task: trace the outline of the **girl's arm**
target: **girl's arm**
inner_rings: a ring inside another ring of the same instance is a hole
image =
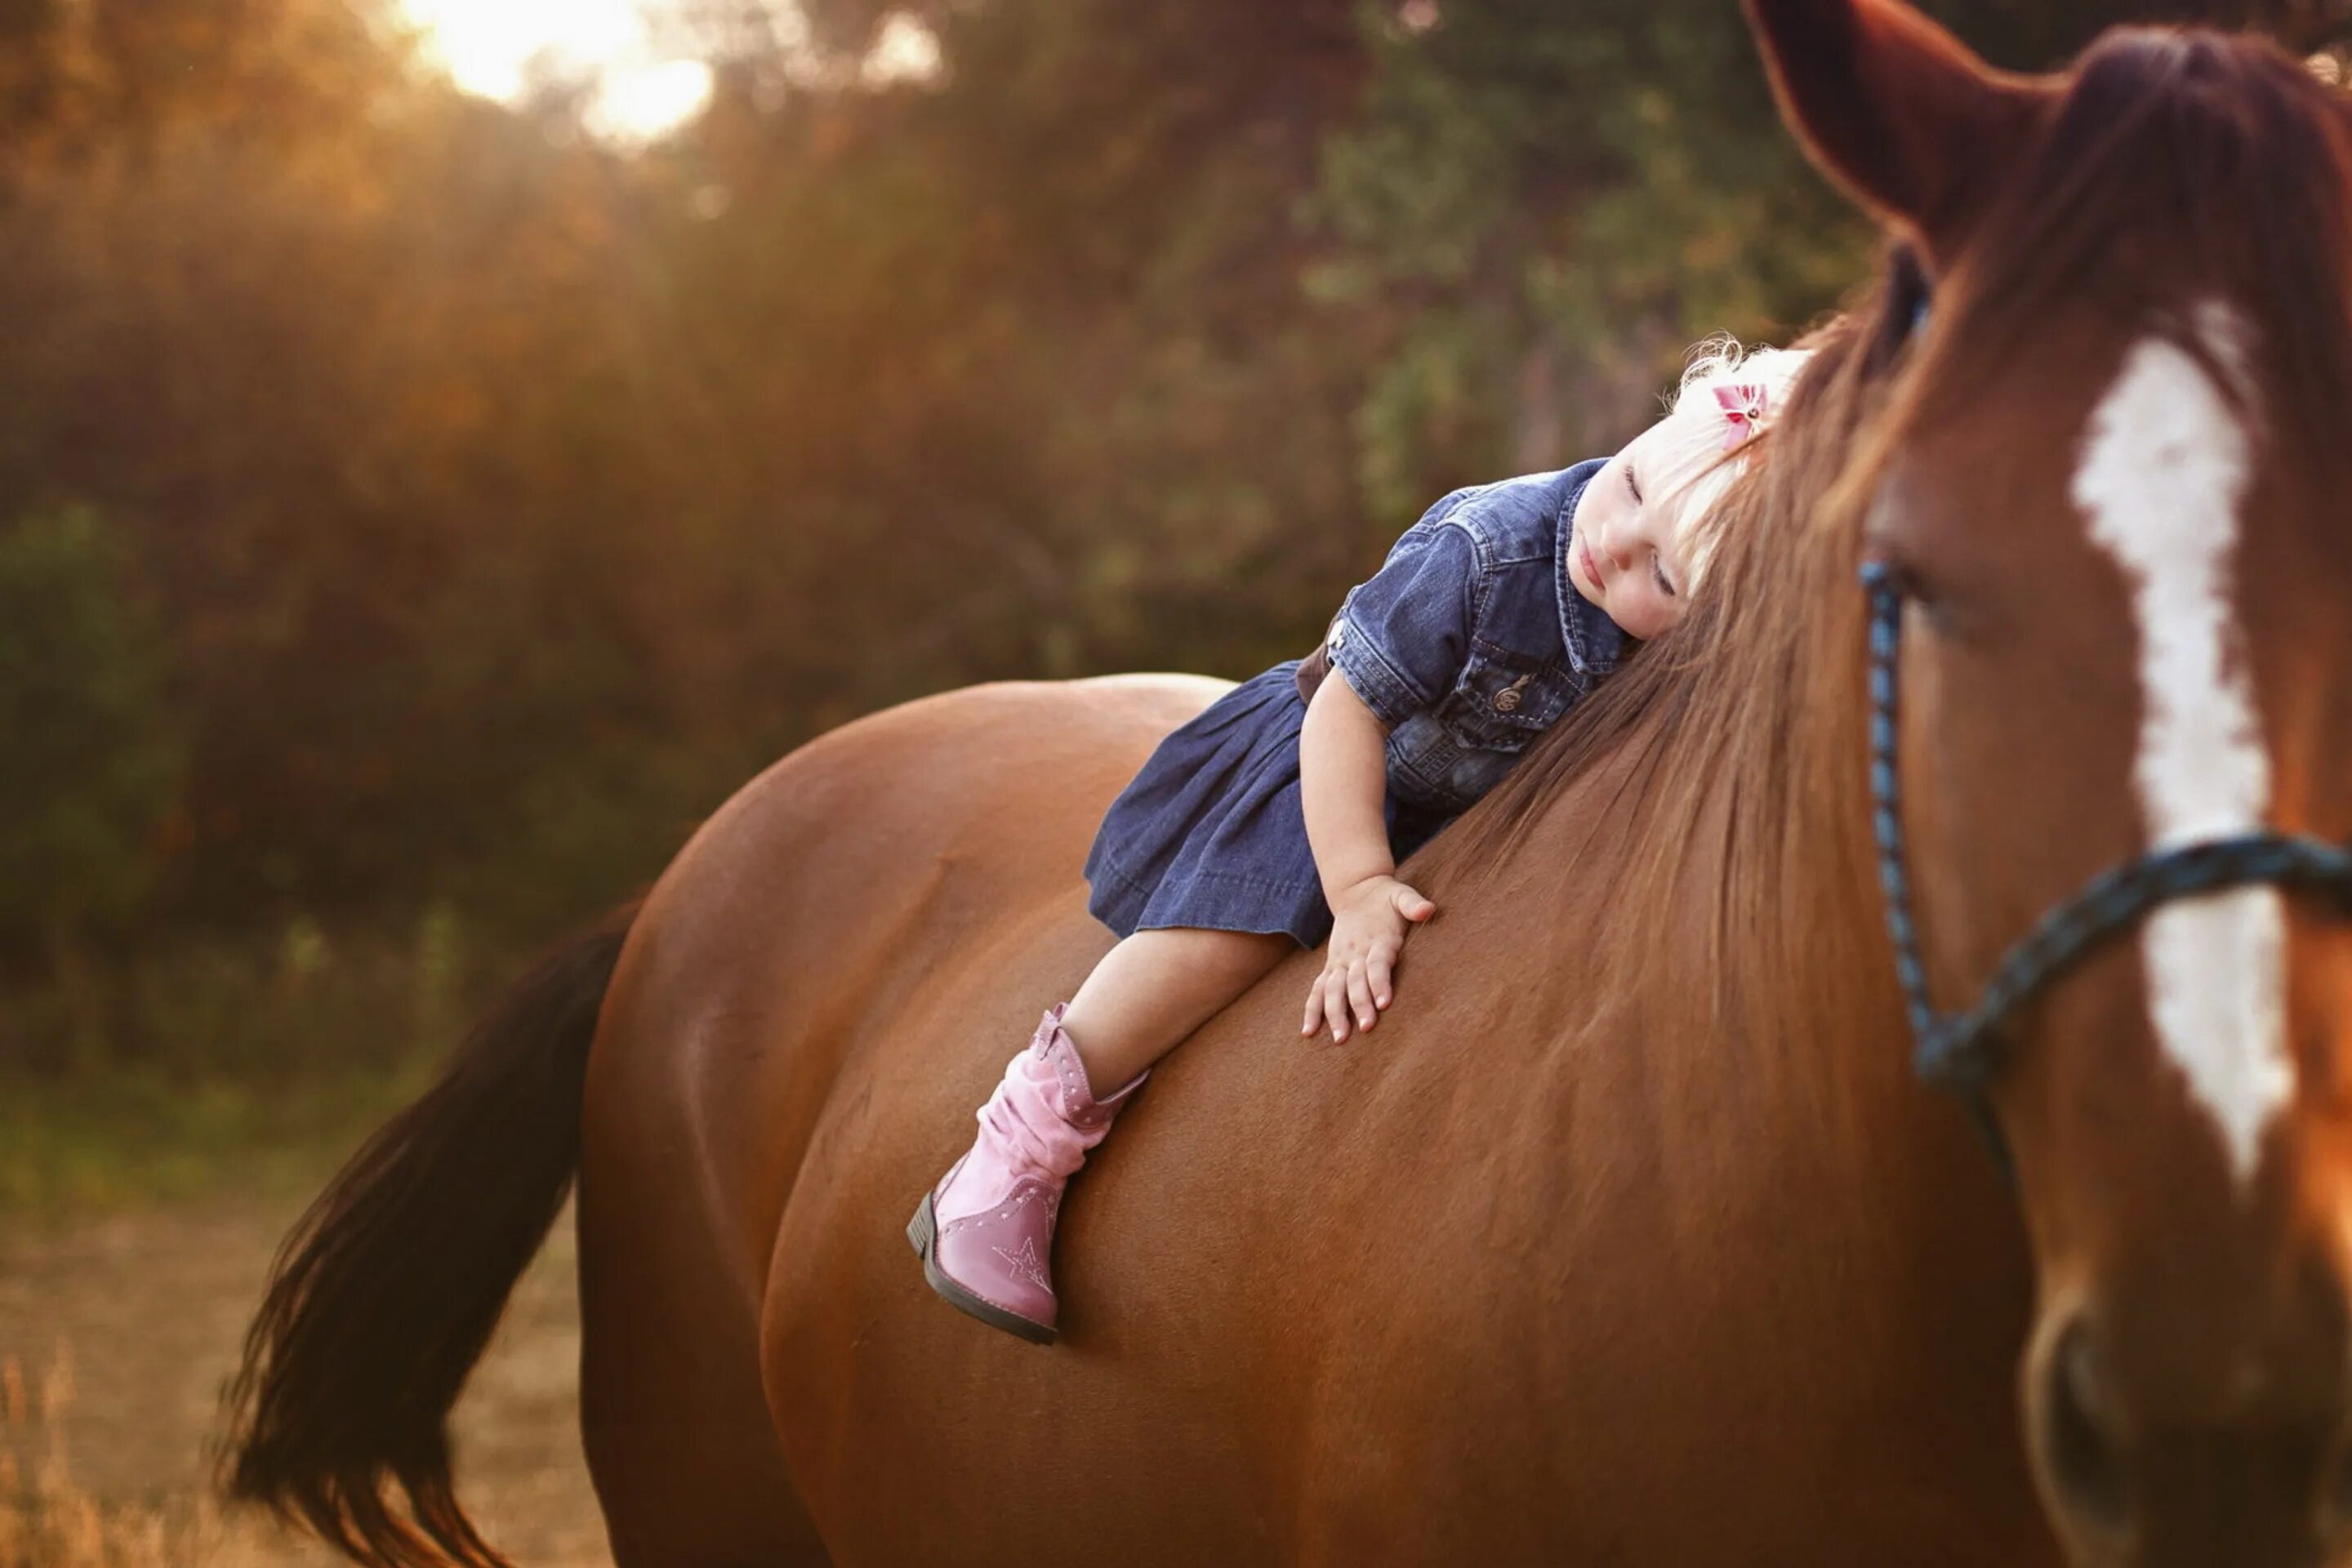
[[[1307,835],[1327,900],[1336,909],[1343,892],[1364,879],[1394,872],[1384,814],[1386,785],[1384,745],[1387,731],[1337,671],[1321,682],[1308,706],[1300,738],[1302,800]]]
[[[1307,709],[1300,738],[1302,805],[1310,846],[1335,921],[1325,969],[1309,990],[1302,1032],[1310,1036],[1328,1019],[1335,1040],[1347,1039],[1351,1012],[1358,1026],[1369,1030],[1392,998],[1392,970],[1408,927],[1434,914],[1435,905],[1395,877],[1386,824],[1385,729],[1339,671],[1320,683]]]

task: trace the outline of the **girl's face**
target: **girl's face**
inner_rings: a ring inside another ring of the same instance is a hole
[[[1682,547],[1692,490],[1687,475],[1672,471],[1669,461],[1679,443],[1660,438],[1670,422],[1663,421],[1646,430],[1615,456],[1587,485],[1573,513],[1569,573],[1573,587],[1632,637],[1648,640],[1678,621],[1686,606],[1687,564]]]

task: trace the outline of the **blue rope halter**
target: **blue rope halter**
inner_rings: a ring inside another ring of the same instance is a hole
[[[2046,913],[2007,952],[1973,1005],[1957,1014],[1938,1015],[1930,999],[1911,901],[1897,763],[1898,667],[1904,593],[1888,565],[1874,561],[1862,567],[1862,582],[1870,597],[1870,751],[1874,826],[1888,926],[1914,1038],[1914,1067],[1924,1081],[1967,1095],[1998,1152],[2001,1146],[1982,1096],[2000,1066],[1998,1030],[2020,1007],[2095,946],[2136,923],[2157,906],[2172,900],[2262,882],[2325,889],[2352,906],[2352,851],[2316,838],[2260,831],[2157,850],[2097,875],[2071,899]]]

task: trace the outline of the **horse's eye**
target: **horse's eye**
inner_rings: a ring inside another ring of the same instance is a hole
[[[1888,319],[1897,348],[1916,336],[1925,328],[1932,307],[1933,287],[1912,247],[1905,244],[1895,248],[1890,260]]]
[[[1923,589],[1916,574],[1906,559],[1897,552],[1882,545],[1874,545],[1867,551],[1861,573],[1864,584],[1874,594],[1885,593],[1905,603],[1924,603],[1930,597]]]

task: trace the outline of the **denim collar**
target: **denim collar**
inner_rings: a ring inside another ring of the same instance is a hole
[[[1632,641],[1602,610],[1584,598],[1572,584],[1569,568],[1574,548],[1573,520],[1577,505],[1587,486],[1610,459],[1601,457],[1570,468],[1566,496],[1558,518],[1555,574],[1562,637],[1570,667],[1581,679],[1593,681],[1612,672]]]

